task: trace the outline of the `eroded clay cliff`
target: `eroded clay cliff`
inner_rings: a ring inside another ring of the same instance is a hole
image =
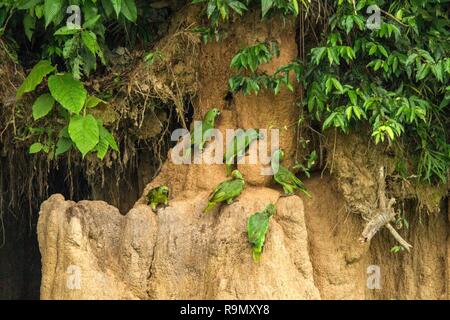
[[[409,212],[410,226],[406,235],[414,247],[411,253],[392,254],[389,250],[396,242],[382,229],[370,243],[361,244],[357,241],[366,222],[348,207],[348,195],[356,190],[338,188],[338,181],[325,172],[322,178],[318,175],[306,181],[312,197],[281,197],[281,190],[274,185],[270,176],[260,176],[261,165],[237,165],[247,182],[245,191],[235,203],[219,208],[209,215],[202,214],[209,192],[226,177],[224,165],[175,165],[169,156],[159,175],[148,184],[141,197],[130,211],[122,214],[114,207],[99,201],[73,202],[55,194],[41,205],[38,232],[43,269],[41,295],[43,299],[332,299],[420,298],[448,299],[448,259],[447,248],[448,222],[445,208],[434,215],[420,215],[413,211]],[[268,40],[275,40],[280,44],[281,55],[263,67],[270,72],[281,64],[288,63],[297,56],[295,25],[288,21],[271,20],[262,22],[256,14],[242,24],[234,24],[223,41],[200,46],[195,50],[197,65],[178,59],[172,70],[188,70],[198,84],[193,101],[195,121],[200,119],[209,108],[216,107],[223,111],[217,127],[225,134],[226,128],[281,128],[280,143],[287,153],[287,164],[292,163],[296,149],[298,109],[295,92],[284,90],[278,95],[263,91],[256,96],[235,95],[230,104],[227,82],[231,74],[228,62],[241,47]],[[269,203],[277,204],[277,212],[271,221],[261,263],[253,262],[246,232],[247,219],[252,213],[265,207]],[[146,205],[145,194],[151,187],[166,183],[171,189],[170,206],[155,213]],[[367,287],[367,268],[372,265],[379,266],[381,288]],[[143,71],[139,68],[133,81],[150,90],[156,79],[139,78]],[[377,196],[364,194],[368,189],[364,189],[354,199],[373,200]],[[336,144],[334,152],[342,151],[349,146]],[[185,21],[196,17],[186,13],[184,25],[192,25]],[[353,181],[352,174],[337,176]],[[369,176],[367,186],[377,188]],[[362,174],[356,168],[353,175]]]

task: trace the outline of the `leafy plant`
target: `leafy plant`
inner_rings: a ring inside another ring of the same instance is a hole
[[[87,76],[97,68],[97,59],[103,64],[107,63],[105,52],[107,50],[105,36],[106,28],[104,24],[111,20],[117,21],[125,25],[137,21],[138,14],[135,0],[76,0],[72,1],[64,0],[27,0],[11,1],[0,0],[0,26],[9,19],[21,20],[24,32],[29,42],[38,41],[43,44],[42,58],[56,62],[62,60],[75,79],[80,79],[83,75]]]
[[[358,123],[365,122],[370,125],[375,143],[387,142],[391,144],[398,141],[406,148],[416,167],[415,171],[421,178],[430,182],[436,179],[446,182],[448,169],[450,162],[450,148],[447,137],[447,129],[449,120],[446,110],[450,102],[448,92],[450,73],[450,33],[448,21],[448,1],[357,1],[333,1],[334,12],[329,21],[329,31],[323,34],[322,42],[310,51],[309,59],[304,83],[307,95],[304,104],[315,119],[321,122],[324,130],[334,126],[346,133]],[[365,6],[377,4],[385,12],[386,18],[377,29],[369,30],[365,25]]]
[[[277,95],[280,91],[283,84],[291,91],[295,91],[290,79],[290,77],[292,71],[295,75],[298,82],[302,73],[302,67],[299,62],[295,61],[289,64],[278,67],[276,71],[271,76],[265,72],[258,72],[258,67],[263,64],[267,63],[275,57],[279,57],[279,48],[277,42],[271,42],[267,43],[262,43],[247,47],[239,51],[233,58],[231,62],[230,67],[240,72],[229,79],[229,85],[231,92],[235,92],[242,91],[244,95],[248,95],[252,93],[257,94],[261,88],[265,88],[271,90]]]
[[[317,152],[314,149],[309,155],[305,156],[303,160],[304,160],[303,163],[296,163],[293,167],[293,169],[298,169],[302,171],[308,178],[311,176],[311,171],[314,165],[315,165],[318,158]]]
[[[102,121],[89,114],[89,110],[105,102],[94,96],[89,96],[82,82],[76,79],[69,73],[59,73],[49,60],[42,60],[33,68],[17,92],[17,99],[21,99],[24,94],[35,91],[46,77],[49,91],[39,96],[35,101],[32,108],[32,114],[35,121],[40,121],[52,113],[60,118],[61,127],[59,131],[52,127],[31,128],[30,132],[32,136],[38,136],[39,141],[32,144],[29,149],[30,154],[41,152],[48,154],[50,158],[55,158],[65,153],[75,146],[84,157],[90,152],[96,152],[100,159],[104,158],[109,149],[119,152],[118,146],[113,136],[103,125]]]
[[[233,13],[242,16],[247,12],[252,4],[253,4],[251,0],[245,0],[241,1],[237,0],[193,0],[192,4],[205,4],[206,12],[207,16],[210,21],[213,28],[218,28],[220,21],[225,22],[229,21],[230,17]],[[279,12],[286,16],[289,15],[298,15],[299,11],[299,7],[298,0],[261,0],[259,3],[261,7],[261,13],[263,18],[270,15],[273,12]]]

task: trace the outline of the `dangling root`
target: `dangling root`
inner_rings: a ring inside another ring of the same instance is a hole
[[[384,169],[382,166],[379,171],[378,184],[378,208],[371,210],[370,209],[362,210],[363,218],[368,222],[365,227],[359,240],[364,243],[371,240],[376,233],[383,227],[386,227],[403,248],[410,252],[412,245],[405,241],[392,226],[390,223],[394,219],[397,214],[394,208],[395,198],[387,199],[385,193],[385,178]]]

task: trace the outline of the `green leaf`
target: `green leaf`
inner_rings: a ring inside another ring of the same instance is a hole
[[[100,135],[100,139],[95,149],[97,152],[97,157],[101,160],[103,160],[108,150],[109,146],[108,142]]]
[[[29,41],[31,41],[35,28],[36,21],[35,17],[34,17],[30,15],[26,15],[24,18],[23,22],[25,35],[26,35]]]
[[[72,26],[64,26],[57,30],[54,34],[55,36],[68,35],[72,35],[76,34],[82,30],[79,26],[75,25],[70,25]]]
[[[136,22],[137,18],[137,10],[135,2],[135,0],[123,0],[122,5],[121,13],[122,11],[122,13],[129,21]]]
[[[416,75],[416,80],[418,81],[422,80],[429,74],[430,70],[431,70],[430,65],[426,64],[422,64],[419,69]]]
[[[348,91],[348,95],[352,104],[355,105],[357,105],[357,96],[355,91],[350,91],[352,90]]]
[[[55,100],[62,105],[62,107],[71,112],[77,114],[81,111],[85,103],[87,96],[87,92],[83,84],[79,81],[74,79],[70,74],[67,73],[62,75],[54,75],[50,77],[49,76],[48,85],[51,93]]]
[[[100,48],[98,44],[96,36],[93,32],[89,31],[85,31],[81,33],[82,40],[88,50],[95,55],[97,53]]]
[[[60,13],[62,9],[63,4],[63,0],[45,0],[44,5],[45,26],[47,28],[48,26]]]
[[[19,0],[21,1],[17,1],[17,9],[22,10],[26,10],[30,9],[36,5],[36,4],[40,3],[41,0]]]
[[[89,109],[94,108],[99,104],[101,103],[106,104],[106,102],[94,96],[89,96],[86,101],[85,107]]]
[[[29,154],[35,154],[41,151],[44,147],[41,143],[37,142],[39,143],[35,143],[30,146],[29,150]]]
[[[70,150],[73,144],[71,139],[69,138],[64,137],[60,137],[56,145],[55,157],[65,153],[69,150]]]
[[[387,126],[386,125],[385,129],[389,136],[392,141],[393,139],[394,141],[395,137],[394,133],[391,127]]]
[[[122,5],[122,0],[111,0],[111,3],[117,16],[118,17],[121,11]]]
[[[96,119],[91,115],[84,116],[74,115],[70,120],[68,130],[70,137],[77,148],[81,152],[83,157],[89,152],[95,148],[99,141],[99,128]]]
[[[261,0],[262,12],[262,17],[266,17],[265,16],[272,7],[273,5],[273,0]]]
[[[298,15],[299,13],[299,8],[298,1],[296,0],[291,0],[293,7],[295,15]]]
[[[110,0],[101,0],[102,5],[104,10],[105,10],[106,16],[109,17],[111,16],[114,10],[112,4]]]
[[[52,109],[55,103],[55,101],[53,97],[49,94],[44,94],[39,97],[36,100],[32,107],[32,112],[34,120],[37,120],[41,118],[46,116]]]
[[[108,143],[111,148],[115,151],[119,152],[119,148],[116,141],[114,137],[106,128],[102,127],[101,131],[100,129],[100,134]]]
[[[91,29],[95,27],[98,21],[101,17],[100,15],[96,15],[92,17],[83,23],[83,28],[87,29]]]
[[[51,63],[50,61],[46,60],[42,60],[32,69],[30,73],[22,84],[17,91],[16,98],[20,99],[24,94],[35,90],[36,87],[41,83],[45,76],[54,71],[55,67]]]

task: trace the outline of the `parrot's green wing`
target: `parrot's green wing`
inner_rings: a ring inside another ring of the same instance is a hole
[[[257,131],[251,132],[247,132],[239,131],[233,138],[227,147],[226,152],[224,156],[224,161],[226,165],[226,171],[227,175],[231,175],[231,168],[234,163],[236,159],[238,159],[244,156],[247,149],[254,140],[258,139],[259,135]]]
[[[209,201],[213,201],[213,200],[220,191],[221,193],[221,191],[223,187],[228,181],[224,181],[220,183],[211,193],[208,199]]]
[[[253,258],[255,261],[259,261],[261,255],[265,240],[266,234],[269,228],[269,223],[271,216],[264,211],[259,211],[254,214],[249,218],[247,226],[248,238],[253,247]]]
[[[205,213],[209,211],[215,207],[217,203],[229,201],[235,198],[240,195],[244,187],[244,181],[240,179],[234,179],[232,180],[228,180],[223,182],[218,185],[210,195],[208,201],[208,206],[202,211]]]
[[[221,183],[210,199],[211,202],[223,202],[236,197],[240,195],[243,189],[244,182],[242,180],[238,179],[232,179],[234,180],[229,180]]]
[[[309,195],[309,193],[303,183],[291,172],[286,168],[281,165],[279,165],[278,172],[274,174],[274,178],[276,182],[280,184],[284,187],[293,191],[297,189],[302,190],[305,194]]]

